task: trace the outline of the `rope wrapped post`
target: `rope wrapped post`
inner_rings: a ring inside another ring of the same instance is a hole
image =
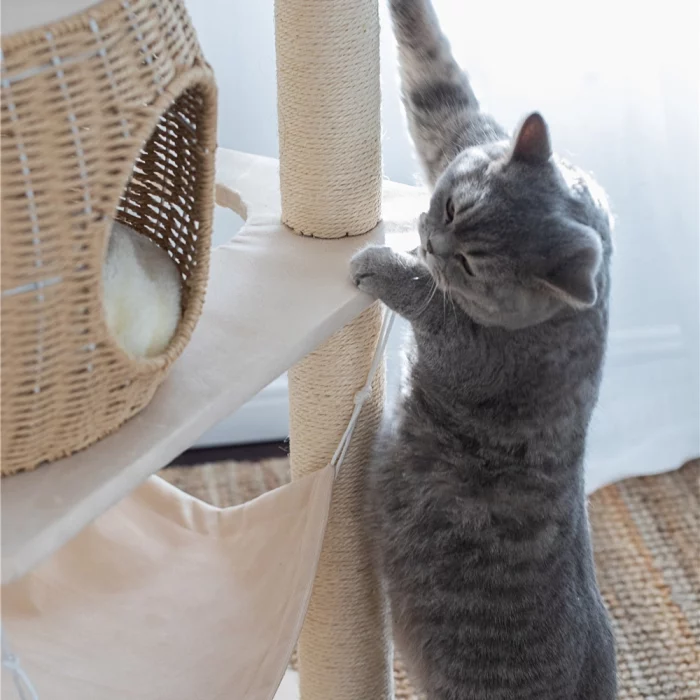
[[[380,221],[382,171],[381,162],[378,0],[319,2],[315,0],[276,0],[275,7],[282,219],[295,233],[327,239],[366,233]],[[361,525],[364,472],[381,415],[385,379],[380,369],[364,407],[335,487],[324,547],[298,649],[302,700],[388,700],[392,694],[388,618]],[[377,303],[289,371],[291,458],[293,479],[328,465],[353,410],[355,393],[364,385],[381,326],[381,311]]]

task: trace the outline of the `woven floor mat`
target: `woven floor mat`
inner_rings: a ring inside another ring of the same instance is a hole
[[[630,479],[600,490],[591,496],[589,508],[600,588],[613,618],[617,642],[620,683],[619,700],[698,700],[700,696],[700,461],[695,461],[674,472],[657,476]],[[203,500],[222,507],[244,502],[289,480],[288,459],[282,458],[253,462],[223,462],[192,467],[172,467],[159,473],[169,482]],[[398,658],[395,663],[396,700],[419,700]]]

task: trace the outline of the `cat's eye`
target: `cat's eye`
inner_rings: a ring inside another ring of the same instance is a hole
[[[449,224],[453,221],[455,214],[455,210],[454,203],[452,197],[448,197],[445,204],[445,223]]]
[[[468,276],[474,276],[474,272],[470,264],[468,257],[462,253],[458,253],[455,257],[458,262],[462,268]]]

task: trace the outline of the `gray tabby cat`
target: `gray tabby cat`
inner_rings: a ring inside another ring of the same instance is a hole
[[[391,6],[398,43],[404,99],[413,140],[434,191],[429,209],[419,220],[421,247],[410,256],[382,247],[367,247],[351,261],[354,283],[411,322],[413,333],[403,394],[392,420],[387,423],[368,474],[368,529],[391,605],[395,641],[417,686],[432,700],[610,700],[616,696],[616,667],[613,634],[596,582],[584,491],[583,463],[586,434],[598,393],[607,331],[612,222],[603,194],[587,176],[553,156],[547,125],[539,113],[529,115],[512,140],[493,118],[482,112],[464,73],[457,67],[428,0],[393,0]]]

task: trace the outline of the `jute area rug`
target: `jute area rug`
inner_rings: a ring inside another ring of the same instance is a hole
[[[614,621],[618,652],[620,700],[698,700],[700,696],[700,461],[695,461],[674,472],[658,476],[629,479],[596,492],[590,499],[590,515],[594,538],[595,556],[601,590]],[[254,462],[222,462],[191,467],[172,467],[159,474],[176,486],[207,502],[222,507],[238,504],[287,482],[289,478],[288,459],[283,458]],[[396,700],[419,700],[398,658],[395,663]]]

